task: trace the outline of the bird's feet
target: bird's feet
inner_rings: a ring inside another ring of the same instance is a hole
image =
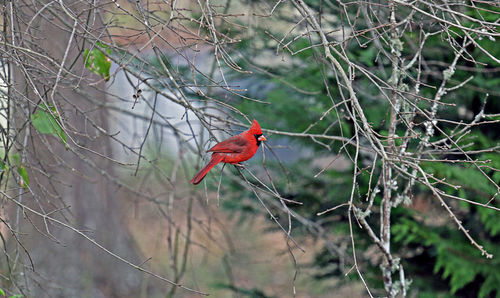
[[[240,163],[234,163],[236,164],[232,164],[237,167],[242,167],[240,168],[245,169],[245,165]]]

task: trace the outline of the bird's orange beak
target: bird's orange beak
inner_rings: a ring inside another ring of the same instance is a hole
[[[258,139],[258,141],[267,141],[266,137],[262,135],[262,137],[261,135]]]

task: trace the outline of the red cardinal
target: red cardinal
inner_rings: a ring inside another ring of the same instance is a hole
[[[219,143],[212,147],[208,152],[213,152],[210,162],[198,173],[192,178],[191,183],[195,185],[199,184],[210,170],[216,165],[221,162],[233,164],[238,164],[253,157],[258,149],[262,141],[266,141],[266,139],[263,135],[260,126],[256,120],[253,120],[252,125],[250,129],[238,135],[231,137],[226,140]]]

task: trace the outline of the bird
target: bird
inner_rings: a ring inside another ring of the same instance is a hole
[[[233,136],[217,144],[208,150],[207,152],[213,152],[210,160],[207,165],[194,176],[190,182],[195,185],[199,184],[213,167],[219,163],[222,162],[241,166],[240,162],[248,160],[254,156],[262,142],[267,140],[263,134],[259,123],[254,119],[250,128],[246,131],[238,135]]]

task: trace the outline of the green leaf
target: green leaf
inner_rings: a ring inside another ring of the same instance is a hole
[[[56,115],[57,119],[53,116],[56,113],[55,108],[51,108],[52,113],[47,112],[49,111],[46,105],[41,105],[36,113],[32,114],[31,117],[32,124],[39,133],[46,134],[50,134],[58,137],[62,140],[65,145],[66,143],[66,136],[61,126],[57,120],[61,119]]]
[[[0,169],[3,171],[8,171],[9,169],[8,165],[2,160],[0,158]]]
[[[21,162],[20,158],[18,154],[13,154],[9,156],[14,160],[17,165],[17,171],[21,178],[22,178],[21,182],[21,186],[25,187],[26,189],[29,184],[29,179],[28,174],[26,168]]]
[[[95,47],[90,51],[89,49],[85,49],[84,55],[84,59],[85,67],[94,73],[100,76],[108,81],[110,77],[111,60],[107,57],[105,53],[96,47]],[[105,48],[108,55],[112,53],[108,46],[100,42],[97,42],[96,45],[101,48]]]
[[[483,222],[485,226],[485,229],[490,232],[491,236],[495,236],[499,234],[500,234],[500,225],[498,224],[500,220],[500,212],[499,212],[495,210],[484,208],[478,208],[478,213],[480,214],[481,222]]]
[[[18,173],[21,177],[22,178],[21,185],[22,186],[26,188],[29,186],[29,180],[28,173],[24,165],[20,165],[19,167],[18,165],[17,171]]]
[[[5,293],[3,289],[1,287],[0,289],[0,295],[5,296]]]

